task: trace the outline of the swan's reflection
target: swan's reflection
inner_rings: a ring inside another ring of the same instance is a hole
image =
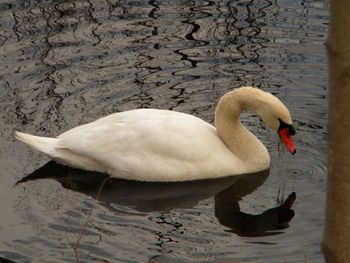
[[[99,197],[101,204],[113,210],[113,205],[125,206],[141,212],[160,211],[169,211],[175,208],[189,208],[193,207],[201,200],[214,196],[215,202],[215,215],[221,224],[231,229],[230,231],[242,236],[261,236],[281,233],[275,230],[286,228],[289,222],[294,216],[294,212],[291,207],[295,199],[295,193],[290,194],[286,201],[279,206],[267,210],[261,214],[254,215],[245,213],[240,211],[239,200],[244,196],[252,192],[264,182],[269,175],[269,171],[265,171],[258,173],[227,177],[226,178],[181,182],[164,183],[160,182],[143,182],[123,180],[112,178],[108,178]],[[51,161],[31,174],[18,181],[17,184],[32,180],[51,178],[60,182],[63,187],[86,194],[94,198],[96,197],[97,190],[101,184],[108,176],[104,174],[92,172],[88,172],[59,165]]]

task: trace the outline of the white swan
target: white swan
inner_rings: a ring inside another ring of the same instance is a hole
[[[270,128],[278,133],[289,151],[294,155],[295,149],[291,136],[295,133],[289,111],[280,100],[271,94],[252,87],[241,87],[225,94],[220,100],[216,108],[215,117],[215,127],[194,116],[174,111],[150,109],[140,109],[112,114],[87,124],[71,129],[55,138],[42,137],[16,132],[16,137],[33,148],[46,154],[59,163],[82,169],[107,173],[115,177],[134,180],[151,181],[177,181],[224,177],[225,176],[261,171],[269,168],[270,158],[267,150],[257,138],[241,124],[239,116],[242,111],[247,109],[255,111]]]

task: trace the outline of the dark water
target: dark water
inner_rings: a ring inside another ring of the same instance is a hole
[[[244,113],[244,123],[263,141],[270,151],[272,163],[269,174],[234,179],[171,185],[120,183],[108,186],[94,209],[84,236],[80,244],[80,258],[86,262],[323,262],[320,246],[324,222],[324,213],[327,106],[327,59],[324,45],[328,28],[328,1],[262,1],[124,1],[24,1],[0,1],[0,180],[0,256],[19,262],[75,262],[75,256],[71,245],[75,242],[95,197],[96,189],[85,188],[82,183],[45,178],[14,185],[16,181],[44,165],[49,159],[14,140],[13,131],[18,130],[48,136],[56,135],[66,130],[110,113],[144,107],[176,110],[193,114],[213,124],[213,115],[217,99],[231,88],[243,85],[253,85],[277,95],[290,108],[297,131],[295,138],[298,153],[292,157],[278,150],[278,140],[253,113]],[[295,214],[288,227],[276,225],[275,218],[266,217],[265,211],[278,206],[276,199],[280,191],[285,197],[291,192],[296,192],[297,198],[293,206]]]

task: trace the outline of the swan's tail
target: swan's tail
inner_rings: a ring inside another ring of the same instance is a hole
[[[28,134],[16,131],[15,133],[15,137],[19,140],[25,143],[34,149],[35,149],[48,155],[51,157],[55,157],[56,149],[57,144],[58,140],[57,138],[41,137]]]

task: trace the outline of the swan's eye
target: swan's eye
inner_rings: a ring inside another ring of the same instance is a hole
[[[285,129],[287,128],[289,132],[288,131],[288,136],[292,135],[292,136],[296,134],[296,132],[293,126],[288,124],[284,122],[279,118],[278,119],[280,123],[278,130],[279,131],[283,130],[281,129]]]
[[[296,132],[293,126],[291,125],[290,124],[289,131],[290,135],[295,135]]]

